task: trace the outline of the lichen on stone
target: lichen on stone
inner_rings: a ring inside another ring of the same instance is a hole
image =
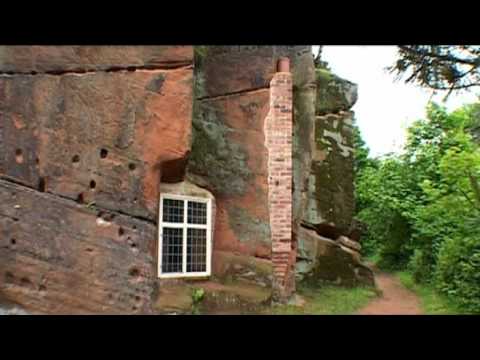
[[[270,232],[270,227],[269,223],[258,218],[252,216],[248,211],[243,208],[235,206],[231,206],[228,210],[230,214],[229,219],[231,227],[241,242],[265,242],[270,243],[271,239]]]
[[[307,220],[318,219],[322,218],[334,224],[345,231],[349,228],[353,216],[354,206],[353,161],[353,150],[351,147],[351,137],[350,126],[344,123],[344,119],[350,119],[350,112],[342,115],[330,115],[322,117],[317,117],[315,128],[316,148],[326,151],[326,158],[322,161],[313,161],[311,173],[315,180],[314,189],[310,189],[309,196],[311,198]],[[337,126],[334,127],[333,119],[337,119]],[[317,215],[314,214],[315,209],[321,213]]]
[[[341,78],[331,73],[328,69],[322,68],[317,68],[316,71],[317,95],[316,112],[319,115],[338,112],[344,110],[348,110],[353,107],[357,100],[357,85],[351,82]]]
[[[217,194],[240,195],[244,194],[252,174],[247,164],[248,157],[246,151],[237,143],[228,139],[228,135],[235,130],[228,127],[222,119],[221,111],[208,101],[195,101],[192,126],[192,151],[190,155],[188,166],[188,173],[191,173],[204,179],[206,184],[209,189]]]

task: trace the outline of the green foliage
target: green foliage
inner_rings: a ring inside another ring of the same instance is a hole
[[[205,296],[205,290],[202,288],[194,288],[193,287],[191,296],[192,298],[192,309],[191,311],[192,315],[197,315],[201,314],[200,305]]]
[[[205,292],[203,288],[194,288],[192,291],[192,299],[194,304],[196,304],[200,303],[203,299],[205,295]]]
[[[436,269],[436,286],[438,290],[457,300],[463,308],[473,313],[480,313],[480,235],[471,235],[473,236],[447,239],[439,251],[437,268]]]
[[[397,158],[389,157],[382,160],[377,167],[367,167],[358,175],[356,190],[358,206],[358,219],[368,225],[368,231],[363,242],[365,254],[370,256],[374,251],[380,255],[379,267],[385,269],[396,269],[406,264],[411,253],[408,242],[404,241],[411,236],[410,224],[406,215],[411,202],[408,190],[409,179],[405,177],[404,165]]]
[[[392,155],[379,159],[374,163],[368,163],[358,170],[356,188],[358,208],[357,218],[367,224],[368,230],[362,243],[367,256],[377,256],[379,268],[394,270],[408,269],[417,283],[430,284],[471,311],[480,312],[480,270],[478,266],[480,239],[477,234],[480,223],[480,148],[471,131],[478,122],[478,105],[466,106],[449,114],[442,106],[431,104],[427,109],[427,119],[415,122],[408,130],[407,142],[402,155]]]

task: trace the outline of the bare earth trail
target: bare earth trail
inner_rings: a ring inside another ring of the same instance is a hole
[[[419,315],[423,314],[420,305],[420,300],[414,293],[403,286],[398,278],[391,274],[380,272],[374,267],[376,281],[378,288],[384,293],[380,297],[374,300],[357,313],[361,315]]]

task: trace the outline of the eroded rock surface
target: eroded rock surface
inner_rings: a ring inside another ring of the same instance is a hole
[[[196,103],[194,107],[192,152],[189,158],[187,177],[192,181],[211,190],[217,199],[216,250],[235,252],[268,259],[271,255],[270,223],[269,225],[267,164],[268,154],[265,145],[264,124],[269,111],[270,95],[269,84],[276,71],[277,59],[282,56],[287,56],[291,59],[294,78],[294,95],[300,100],[294,100],[298,105],[299,122],[309,125],[314,112],[314,104],[307,101],[314,96],[312,90],[301,92],[314,82],[314,69],[310,46],[208,46],[198,48],[195,61],[195,87]],[[297,158],[301,158],[300,153],[303,148],[300,144],[296,149]],[[299,171],[296,175],[300,183],[302,175]]]
[[[374,285],[374,276],[372,270],[363,263],[359,251],[350,247],[344,245],[352,245],[344,241],[336,241],[320,236],[314,231],[301,227],[298,236],[301,240],[297,252],[297,279],[315,282],[328,282],[346,286],[367,285]]]
[[[1,46],[0,51],[0,191],[0,293],[7,299],[35,313],[150,313],[158,286],[156,275],[158,233],[157,224],[160,183],[162,179],[180,181],[184,175],[185,160],[190,150],[193,95],[193,46],[114,47],[66,46]]]
[[[361,262],[359,238],[359,230],[353,217],[355,209],[354,184],[354,159],[353,134],[354,114],[351,110],[357,100],[357,86],[331,73],[323,62],[318,62],[315,72],[315,114],[312,125],[312,133],[314,138],[310,140],[311,146],[307,151],[310,161],[310,167],[306,168],[308,163],[304,162],[303,167],[308,175],[301,199],[304,206],[300,225],[295,228],[298,244],[296,274],[298,280],[309,279],[333,282],[346,285],[373,284],[373,272]],[[297,158],[296,167],[301,162]]]
[[[216,295],[208,297],[213,307],[227,308],[231,302],[247,303],[267,300],[272,285],[271,234],[268,204],[268,175],[264,128],[270,102],[270,84],[279,56],[290,57],[293,76],[293,179],[293,225],[295,238],[302,248],[315,241],[303,240],[302,222],[318,225],[328,223],[344,232],[351,222],[353,188],[350,128],[352,117],[349,110],[356,100],[356,88],[353,84],[315,70],[310,46],[223,46],[199,47],[194,62],[192,46],[64,46],[0,46],[0,294],[34,313],[113,313],[190,312],[193,304],[186,281],[170,282],[156,279],[159,192],[177,192],[189,195],[207,194],[215,198],[213,276],[207,287]],[[322,240],[315,251],[303,252],[298,259],[319,263],[319,256],[335,258],[335,269],[361,269],[354,261],[358,249],[345,239],[334,246]]]
[[[155,218],[159,194],[160,164],[165,161],[183,157],[190,148],[192,81],[192,69],[167,70],[108,73],[101,72],[78,75],[28,75],[0,76],[0,110],[3,114],[0,129],[2,136],[0,159],[0,170],[3,175],[40,190],[57,194],[85,203],[95,202],[99,206],[151,219]]]
[[[96,313],[148,313],[155,281],[155,255],[157,231],[154,225],[121,214],[95,210],[60,197],[19,186],[0,180],[0,202],[2,206],[0,212],[0,292],[5,299],[20,304],[26,309],[35,313],[73,314]]]
[[[354,194],[354,174],[353,161],[354,157],[353,140],[353,130],[354,114],[350,110],[357,100],[357,89],[356,85],[333,74],[326,68],[316,68],[316,97],[314,131],[314,144],[312,148],[312,162],[308,182],[307,209],[303,218],[305,222],[315,225],[328,224],[335,226],[346,236],[352,222],[355,207]]]

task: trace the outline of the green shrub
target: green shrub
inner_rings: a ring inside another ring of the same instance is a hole
[[[423,251],[419,249],[415,249],[413,254],[408,264],[407,269],[412,275],[413,279],[418,283],[427,282],[431,275],[432,267],[431,262],[427,260],[427,257]]]
[[[480,313],[480,236],[476,235],[467,237],[449,239],[444,242],[439,252],[435,281],[437,289],[460,304],[465,309],[473,313]]]

